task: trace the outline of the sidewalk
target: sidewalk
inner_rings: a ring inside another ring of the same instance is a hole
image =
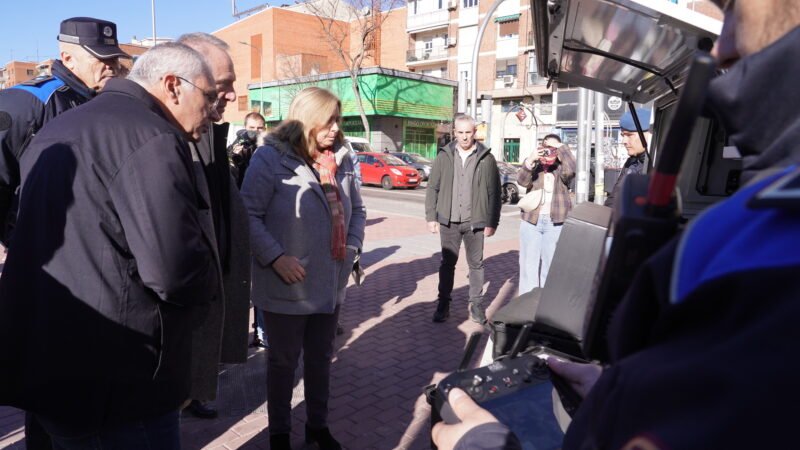
[[[362,287],[350,287],[341,315],[345,333],[337,338],[337,350],[331,373],[330,426],[333,434],[347,449],[429,449],[429,408],[421,394],[424,386],[436,382],[458,365],[468,335],[483,329],[467,318],[467,271],[463,252],[458,264],[450,318],[444,325],[431,322],[437,292],[439,251],[438,236],[426,233],[423,219],[381,212],[369,215],[363,260],[368,274]],[[220,373],[220,391],[216,405],[221,415],[216,420],[204,420],[185,415],[182,424],[183,448],[188,449],[268,449],[268,421],[266,415],[266,350],[251,350],[248,362],[242,365],[225,367]],[[498,235],[485,241],[486,305],[489,314],[516,294],[518,266],[517,219],[504,217]],[[0,448],[22,448],[22,413],[8,408],[0,408]],[[300,372],[293,400],[293,446],[302,449],[305,412],[302,375]]]

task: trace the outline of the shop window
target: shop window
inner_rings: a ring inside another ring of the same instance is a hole
[[[511,112],[515,111],[519,106],[522,100],[518,99],[512,99],[508,100],[501,100],[501,112]]]
[[[553,111],[553,95],[544,95],[540,97],[540,115],[552,115]]]
[[[513,139],[504,139],[503,150],[504,161],[509,162],[519,162],[519,158],[520,138],[515,138]]]
[[[435,128],[427,128],[407,126],[405,132],[404,146],[403,151],[409,153],[417,153],[429,159],[435,158],[436,154],[436,149]]]

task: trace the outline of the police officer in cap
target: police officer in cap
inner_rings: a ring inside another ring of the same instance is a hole
[[[91,99],[105,84],[107,80],[118,75],[120,71],[119,58],[131,58],[118,47],[116,24],[108,21],[83,17],[77,17],[62,21],[58,37],[60,58],[53,63],[51,70],[53,76],[37,78],[5,90],[0,91],[0,150],[2,154],[0,161],[0,242],[7,245],[16,208],[15,193],[19,184],[19,160],[27,145],[35,134],[50,120],[59,114]]]

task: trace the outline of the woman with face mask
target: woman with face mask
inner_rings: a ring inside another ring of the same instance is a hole
[[[521,213],[520,238],[520,268],[519,295],[525,294],[535,288],[544,286],[553,257],[562,226],[572,206],[569,194],[569,185],[575,173],[575,159],[567,144],[562,144],[559,136],[550,134],[544,138],[541,146],[526,159],[518,175],[518,183],[530,190],[542,190],[538,200],[530,209],[523,209]]]
[[[330,368],[338,315],[355,257],[362,247],[366,215],[354,173],[354,168],[340,130],[341,104],[338,98],[327,90],[311,87],[299,92],[290,105],[287,119],[266,138],[265,144],[252,157],[242,188],[242,196],[250,216],[253,263],[252,301],[263,313],[269,343],[267,387],[270,445],[273,450],[290,448],[291,418],[291,401],[296,369],[301,350],[304,356],[304,380],[307,417],[305,433],[307,443],[315,443],[322,449],[341,449],[339,443],[332,437],[327,424]]]

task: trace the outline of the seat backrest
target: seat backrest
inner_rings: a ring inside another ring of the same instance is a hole
[[[591,300],[592,287],[605,247],[607,232],[611,217],[611,208],[586,202],[574,207],[564,223],[538,306],[536,310],[534,323],[565,333],[579,342],[583,341],[584,325],[587,308]]]

